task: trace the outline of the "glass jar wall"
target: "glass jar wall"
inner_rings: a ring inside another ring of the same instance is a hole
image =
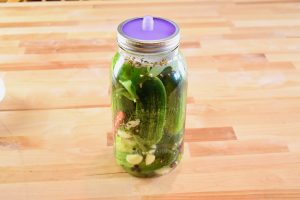
[[[115,54],[112,63],[111,71],[112,89],[112,99],[114,143],[115,156],[118,164],[124,168],[129,173],[135,176],[144,177],[150,177],[163,174],[168,172],[175,168],[178,163],[181,159],[183,151],[183,138],[185,123],[186,97],[187,86],[186,75],[186,64],[182,55],[177,48],[170,52],[164,53],[141,54],[134,52],[130,52],[119,48],[119,52]]]

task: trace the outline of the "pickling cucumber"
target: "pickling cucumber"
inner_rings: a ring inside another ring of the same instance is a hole
[[[112,60],[111,68],[111,72],[112,72],[114,67],[116,63],[120,57],[120,54],[117,52],[114,56]]]
[[[136,146],[135,142],[131,139],[127,139],[121,138],[121,137],[117,135],[115,138],[115,148],[117,152],[132,153],[134,153],[135,152]]]
[[[144,162],[140,164],[141,172],[141,173],[145,174],[149,174],[154,171],[158,170],[165,167],[171,167],[172,169],[174,163],[179,160],[179,157],[181,153],[180,145],[181,147],[182,137],[183,137],[182,132],[175,134],[170,134],[165,132],[162,138],[158,144],[156,145],[156,149],[154,154],[155,156],[155,161],[151,164],[146,166]]]
[[[136,104],[136,118],[140,119],[141,122],[139,126],[138,135],[141,140],[145,144],[150,146],[159,142],[163,135],[164,128],[166,115],[166,92],[164,86],[159,78],[155,77],[147,77],[137,86],[137,92],[138,100]]]
[[[129,98],[131,98],[129,94],[126,90],[126,89],[121,86],[119,86],[116,90],[114,86],[113,88],[112,99],[112,105],[114,113],[114,114],[120,111],[124,112],[126,116],[126,120],[127,119],[135,112],[135,103]],[[112,117],[115,118],[115,116]]]
[[[167,107],[166,118],[165,131],[169,133],[173,133],[174,134],[179,132],[183,129],[185,121],[185,117],[186,95],[186,81],[185,81],[180,73],[176,71],[172,70],[172,66],[165,68],[161,73],[159,77],[163,84],[164,84],[167,96]]]
[[[126,157],[128,154],[128,153],[120,151],[117,151],[116,149],[115,154],[115,155],[117,163],[125,169],[131,169],[129,168],[133,166],[131,165],[126,161]]]

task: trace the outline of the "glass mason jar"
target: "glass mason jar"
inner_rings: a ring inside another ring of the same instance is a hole
[[[178,164],[182,157],[183,149],[183,137],[185,126],[186,94],[187,90],[186,71],[186,64],[182,54],[178,51],[179,37],[179,29],[176,24],[168,20],[160,18],[152,18],[152,23],[156,24],[156,19],[166,21],[176,28],[172,36],[161,39],[136,39],[124,30],[126,23],[139,19],[141,23],[145,23],[145,17],[127,20],[119,25],[118,32],[118,39],[119,49],[113,58],[111,70],[113,123],[114,143],[115,156],[118,164],[124,168],[127,172],[135,176],[142,177],[150,177],[164,174],[172,170]],[[126,34],[130,35],[128,38]]]

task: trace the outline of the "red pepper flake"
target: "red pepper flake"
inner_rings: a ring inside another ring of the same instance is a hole
[[[121,111],[119,111],[116,115],[114,122],[113,132],[115,132],[118,128],[122,122],[125,118],[125,113]]]

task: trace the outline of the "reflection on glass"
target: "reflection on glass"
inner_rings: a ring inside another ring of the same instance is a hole
[[[4,82],[2,78],[0,78],[0,102],[4,99],[5,95],[5,90],[6,92]]]

